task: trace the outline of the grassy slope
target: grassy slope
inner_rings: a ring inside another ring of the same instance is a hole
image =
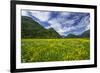
[[[89,43],[90,45],[89,39],[79,38],[70,38],[66,39],[22,39],[21,54],[22,62],[39,62],[54,61],[62,61],[77,60],[84,60],[89,59],[90,55],[90,48]]]

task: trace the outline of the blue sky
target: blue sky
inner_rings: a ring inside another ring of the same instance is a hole
[[[46,29],[48,29],[52,28],[61,36],[67,36],[68,34],[72,34],[79,35],[83,33],[85,31],[90,29],[90,14],[88,13],[84,13],[80,12],[82,13],[78,12],[70,12],[64,11],[66,12],[58,11],[38,11],[26,10],[22,10],[22,16],[26,16],[30,17],[37,22]]]

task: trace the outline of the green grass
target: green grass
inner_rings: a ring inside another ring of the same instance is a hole
[[[64,61],[79,60],[86,60],[90,58],[90,44],[89,46],[90,42],[89,39],[83,38],[67,38],[65,39],[22,39],[21,44],[21,61],[22,63],[33,62],[41,62],[56,61]]]

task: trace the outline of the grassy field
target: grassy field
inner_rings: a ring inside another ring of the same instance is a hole
[[[21,44],[21,61],[22,63],[33,62],[41,62],[56,61],[64,61],[79,60],[86,60],[90,58],[90,44],[89,46],[90,42],[89,39],[83,38],[67,38],[65,39],[22,39]]]

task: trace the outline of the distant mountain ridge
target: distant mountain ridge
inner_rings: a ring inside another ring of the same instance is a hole
[[[53,28],[47,29],[46,29],[43,27],[38,23],[31,18],[26,16],[22,16],[21,19],[21,37],[24,38],[60,38],[61,37]]]
[[[71,34],[70,33],[67,37],[66,35],[66,38],[86,38],[84,37],[89,38],[90,36],[90,30],[88,30],[79,35]]]
[[[62,36],[61,36],[52,28],[46,29],[38,23],[35,21],[30,17],[25,16],[21,16],[21,37],[24,38],[62,38]],[[87,38],[91,37],[90,36],[90,30],[88,30],[84,32],[80,35],[69,34],[68,36],[64,37],[65,38],[82,38],[80,37],[84,38],[86,37]]]

